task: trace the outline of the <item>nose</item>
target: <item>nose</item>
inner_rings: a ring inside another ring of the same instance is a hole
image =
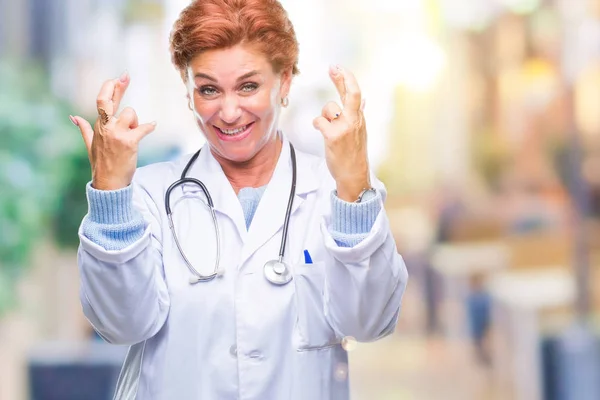
[[[237,96],[233,96],[225,96],[222,102],[220,111],[219,116],[221,120],[228,124],[233,124],[242,116],[242,112]]]

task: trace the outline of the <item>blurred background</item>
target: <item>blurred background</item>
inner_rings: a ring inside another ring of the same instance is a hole
[[[284,0],[300,41],[300,68],[281,127],[297,146],[314,153],[322,153],[322,139],[311,123],[326,101],[338,99],[326,72],[330,63],[342,64],[356,73],[365,97],[371,162],[390,192],[386,204],[399,250],[405,258],[411,276],[397,333],[375,344],[359,344],[352,351],[349,371],[339,371],[338,379],[350,379],[354,400],[423,399],[600,399],[600,276],[600,0]],[[185,88],[170,62],[168,39],[171,27],[187,0],[0,0],[0,400],[42,400],[109,399],[126,349],[101,343],[85,320],[78,299],[77,228],[87,209],[84,186],[90,178],[89,163],[78,129],[69,123],[69,113],[95,119],[95,99],[102,82],[128,70],[133,79],[123,104],[134,107],[142,121],[158,120],[158,129],[141,143],[140,165],[173,158],[196,149],[204,142],[187,107]]]

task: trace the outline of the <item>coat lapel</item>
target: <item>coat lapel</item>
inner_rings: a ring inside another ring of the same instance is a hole
[[[213,156],[207,143],[204,145],[198,158],[186,176],[195,178],[201,181],[207,188],[212,198],[217,217],[219,224],[223,224],[223,217],[229,218],[235,226],[241,239],[244,240],[247,234],[243,212],[242,208],[233,188],[224,173],[219,163]],[[197,184],[184,184],[182,189],[184,194],[193,194],[197,195],[202,194],[202,190]],[[220,232],[222,236],[225,233],[220,225]]]
[[[240,265],[250,258],[257,250],[273,237],[277,236],[276,241],[280,242],[292,184],[292,162],[289,142],[284,140],[281,153],[272,177],[261,199],[250,226],[243,250]],[[318,183],[308,156],[296,150],[296,193],[294,197],[291,212],[292,216],[305,200],[308,193],[317,189]],[[294,239],[294,232],[288,229],[288,243]],[[278,258],[278,253],[269,256],[269,260]]]

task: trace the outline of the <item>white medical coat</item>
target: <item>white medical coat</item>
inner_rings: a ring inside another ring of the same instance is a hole
[[[251,225],[247,231],[241,206],[232,187],[206,145],[187,174],[204,182],[212,195],[220,229],[222,277],[193,285],[189,283],[190,274],[170,233],[164,202],[166,188],[177,180],[190,157],[186,156],[177,161],[155,164],[138,169],[133,182],[134,204],[148,224],[143,237],[123,250],[107,251],[80,234],[79,265],[81,277],[81,300],[85,314],[98,333],[109,343],[131,345],[121,376],[117,399],[197,400],[343,400],[349,398],[348,357],[340,342],[347,335],[362,341],[372,341],[391,333],[396,326],[401,300],[407,281],[407,270],[397,250],[384,208],[380,212],[368,237],[353,248],[338,247],[329,232],[331,192],[336,187],[324,159],[297,151],[297,184],[290,222],[285,258],[293,267],[293,280],[285,286],[274,286],[263,275],[264,262],[277,258],[291,182],[291,161],[289,145],[285,142],[273,176],[258,206]],[[216,241],[212,220],[200,188],[187,184],[173,191],[171,198],[175,227],[184,251],[194,266],[204,275],[212,272],[216,255]],[[371,179],[384,200],[386,191],[379,180]],[[309,250],[313,264],[304,264],[304,250]]]

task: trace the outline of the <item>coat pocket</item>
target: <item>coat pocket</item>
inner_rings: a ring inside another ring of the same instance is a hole
[[[335,332],[327,320],[325,314],[324,299],[325,277],[325,264],[321,262],[310,264],[297,264],[295,267],[295,277],[293,281],[295,284],[295,293],[297,308],[296,328],[299,335],[298,351],[303,351],[318,350],[335,346],[340,343],[341,339],[336,336]]]

